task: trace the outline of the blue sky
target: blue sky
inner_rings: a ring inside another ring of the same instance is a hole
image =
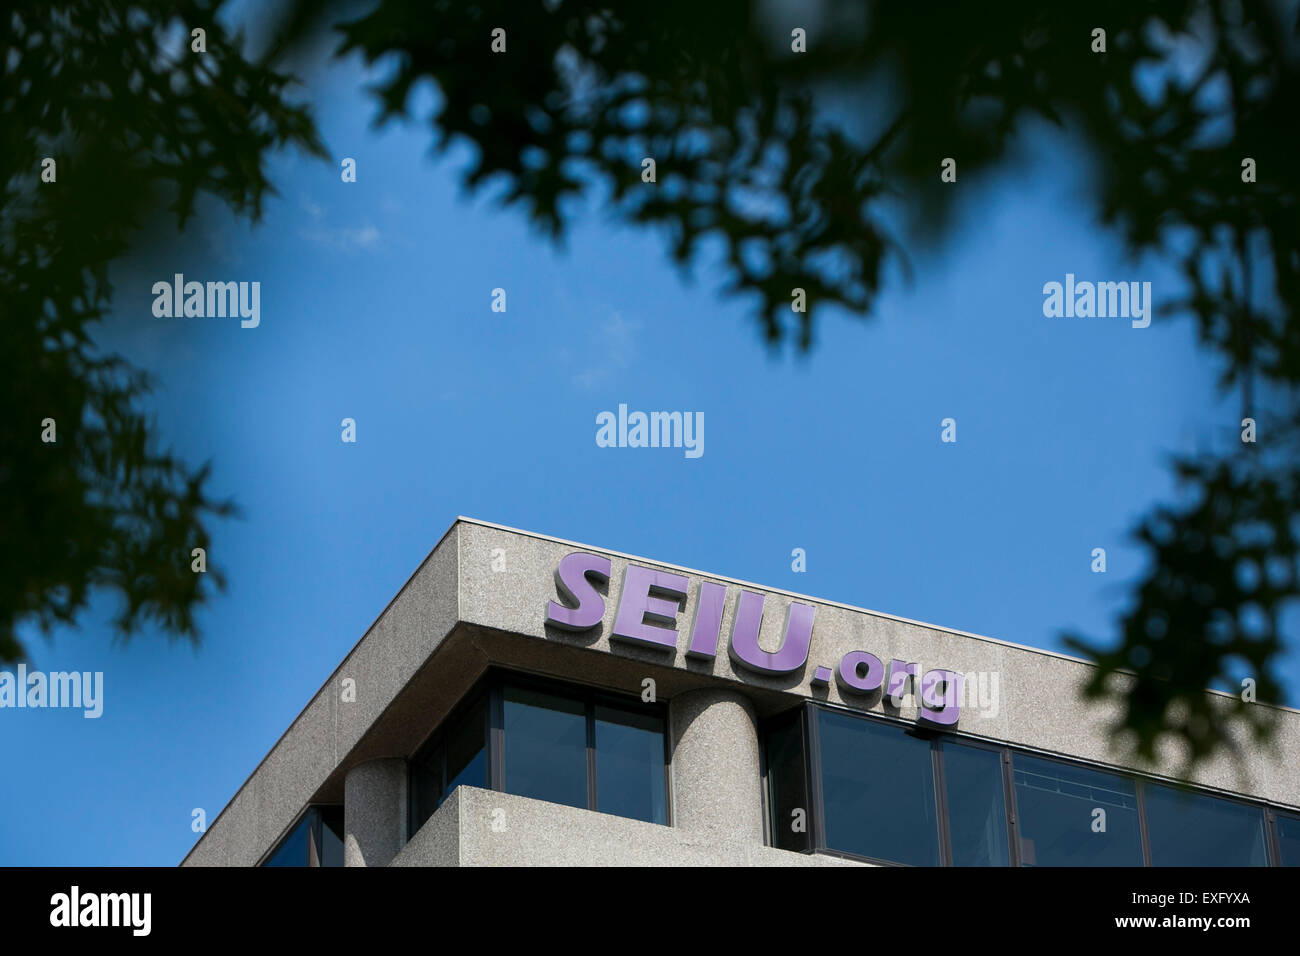
[[[203,614],[200,650],[147,633],[124,645],[110,643],[111,600],[98,603],[80,628],[30,642],[33,669],[104,671],[106,704],[99,721],[68,710],[4,711],[0,736],[8,767],[0,787],[0,864],[174,865],[192,845],[191,809],[215,816],[459,513],[1038,647],[1058,649],[1062,629],[1108,635],[1142,559],[1125,532],[1153,503],[1173,497],[1166,455],[1236,439],[1237,400],[1215,401],[1213,371],[1186,321],[1133,330],[1125,320],[1044,318],[1042,283],[1076,277],[1152,281],[1157,300],[1173,294],[1177,277],[1157,263],[1126,263],[1116,241],[1096,228],[1086,172],[1070,145],[1029,137],[1024,164],[995,178],[958,180],[964,199],[945,245],[913,251],[913,280],[892,283],[871,320],[822,314],[812,354],[769,353],[746,301],[721,299],[707,258],[687,283],[666,260],[663,237],[614,226],[598,206],[585,210],[561,253],[530,231],[521,214],[462,196],[456,175],[468,152],[432,161],[423,124],[374,133],[361,70],[354,61],[331,70],[311,92],[334,164],[283,155],[272,172],[281,194],[255,229],[213,208],[169,247],[128,257],[115,270],[115,314],[101,341],[159,377],[154,407],[161,436],[189,461],[213,460],[213,491],[237,498],[243,517],[217,525],[210,560],[224,567],[231,585]],[[151,285],[180,271],[195,279],[261,281],[261,327],[243,330],[237,320],[153,318]],[[688,460],[679,449],[598,449],[595,416],[622,402],[632,409],[704,412],[705,455]],[[338,159],[357,158],[358,183],[340,182]],[[1092,548],[1107,548],[1108,573],[1090,573]],[[357,420],[357,444],[340,442],[342,418]],[[939,441],[944,417],[957,419],[957,444]],[[490,311],[494,287],[507,289],[507,313]],[[793,548],[807,550],[807,573],[791,571]],[[1294,653],[1283,676],[1300,677]]]

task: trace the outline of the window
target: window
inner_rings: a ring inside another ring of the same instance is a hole
[[[1281,859],[1280,865],[1289,867],[1300,866],[1300,816],[1292,816],[1279,813],[1276,818]]]
[[[410,770],[410,833],[414,834],[460,784],[484,787],[489,785],[487,764],[488,696],[486,692],[476,692],[463,707],[454,712],[444,725],[412,759]]]
[[[1168,786],[1148,785],[1145,795],[1152,866],[1268,866],[1264,813],[1260,808],[1199,793],[1181,791]]]
[[[271,867],[343,867],[343,839],[344,827],[342,806],[311,806],[303,815],[261,865]]]
[[[580,701],[529,689],[508,686],[505,691],[503,780],[505,792],[575,807],[588,807],[587,724],[586,705]]]
[[[906,733],[899,727],[820,708],[816,719],[820,752],[822,813],[825,847],[871,858],[915,865],[936,865],[940,864],[934,779],[930,743]]]
[[[660,824],[668,823],[666,723],[662,706],[533,679],[493,673],[419,750],[411,762],[410,831],[413,835],[461,783]]]
[[[809,703],[766,720],[761,728],[768,841],[773,847],[800,852],[831,852],[878,861],[914,865],[989,866],[1140,866],[1147,865],[1300,866],[1300,814],[1191,789],[1181,789],[1149,779],[906,726],[898,722]]]
[[[1010,862],[1006,807],[1001,754],[996,751],[944,741],[941,745],[951,864],[955,866],[1007,866]]]
[[[263,864],[269,867],[308,866],[311,822],[310,814],[306,814],[301,820],[286,836]]]
[[[666,825],[667,821],[667,787],[665,749],[665,722],[662,710],[638,708],[602,695],[549,689],[508,681],[503,688],[503,744],[500,774],[504,792]]]
[[[317,840],[319,865],[323,867],[342,867],[344,863],[344,808],[339,806],[318,807],[320,825],[317,832],[319,839]]]
[[[485,730],[487,726],[487,700],[483,698],[460,720],[445,743],[445,776],[444,793],[448,795],[462,784],[474,786],[487,786],[487,749],[485,739]]]
[[[805,852],[811,849],[811,830],[804,737],[804,708],[797,708],[771,721],[764,733],[764,757],[766,762],[767,790],[771,844],[782,849]]]
[[[667,796],[664,770],[665,730],[662,716],[624,711],[597,703],[594,714],[597,811],[657,823],[667,823]]]
[[[1143,858],[1135,781],[1128,777],[1047,759],[1018,754],[1013,756],[1015,794],[1019,827],[1021,864],[1029,866],[1143,866]]]

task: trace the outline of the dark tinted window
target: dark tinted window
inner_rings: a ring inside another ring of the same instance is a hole
[[[263,865],[270,867],[305,867],[309,865],[309,849],[313,817],[309,811],[300,821],[284,838]]]
[[[442,800],[446,798],[461,784],[485,788],[489,785],[487,777],[487,697],[484,696],[453,724],[444,746],[446,755],[445,784]]]
[[[335,805],[310,806],[302,817],[261,865],[277,867],[343,866],[343,807]]]
[[[936,865],[949,855],[955,866],[1008,866],[1015,860],[1026,866],[1143,866],[1143,812],[1152,865],[1264,866],[1270,863],[1268,827],[1264,808],[1200,791],[1181,789],[1062,760],[1016,753],[1004,748],[964,743],[945,734],[930,739],[879,720],[814,706],[803,723],[798,712],[767,721],[763,737],[771,844],[787,850],[823,849],[905,864]],[[1300,867],[1300,814],[1277,811],[1278,864]],[[791,812],[809,804],[809,834],[791,832]],[[820,777],[807,779],[807,760],[815,753]],[[1014,807],[1007,807],[1006,770],[1009,759]],[[943,783],[942,800],[935,800],[935,781]],[[1012,846],[1012,828],[1020,844]]]
[[[460,784],[488,788],[487,732],[488,695],[482,694],[466,708],[453,715],[412,760],[410,766],[410,834],[416,833],[455,789]]]
[[[661,716],[627,711],[597,704],[594,716],[597,809],[604,812],[660,824],[667,824],[666,781],[664,767],[664,721]]]
[[[321,819],[319,857],[321,867],[343,867],[344,810],[342,806],[327,806],[319,809]]]
[[[900,728],[822,709],[818,714],[822,796],[827,847],[887,861],[916,865],[939,865],[939,856],[931,748],[929,742],[909,735]]]
[[[1015,753],[1013,757],[1015,796],[1018,809],[1022,865],[1032,866],[1143,866],[1135,783],[1131,778]]]
[[[1009,849],[1001,756],[998,752],[946,742],[942,745],[952,860],[954,866],[1009,866]]]
[[[1152,866],[1268,866],[1263,810],[1204,794],[1183,792],[1167,786],[1147,785],[1145,796]]]
[[[1277,814],[1277,825],[1281,854],[1280,865],[1289,867],[1300,866],[1300,817]]]
[[[804,734],[800,711],[796,711],[770,724],[765,734],[765,741],[768,781],[768,795],[771,817],[772,845],[787,850],[806,851],[810,846],[811,816],[807,794]]]
[[[587,777],[587,735],[585,705],[581,702],[557,695],[526,688],[506,686],[504,698],[504,752],[503,756],[504,790],[509,793],[560,804],[587,808],[588,804]]]
[[[488,788],[498,786],[507,793],[662,824],[669,822],[664,710],[661,706],[640,707],[630,698],[625,706],[614,696],[530,680],[514,680],[498,676],[487,680],[480,695],[447,721],[410,763],[410,833],[414,834],[460,784]]]
[[[411,805],[412,818],[410,828],[412,834],[418,831],[442,802],[445,749],[440,745],[426,749],[412,761],[410,769]]]

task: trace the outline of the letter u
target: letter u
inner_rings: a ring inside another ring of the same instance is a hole
[[[739,596],[730,640],[729,655],[738,663],[761,674],[784,674],[796,671],[807,662],[816,608],[793,601],[788,607],[782,643],[778,651],[771,653],[763,651],[759,646],[759,638],[766,596],[748,591],[742,591]]]

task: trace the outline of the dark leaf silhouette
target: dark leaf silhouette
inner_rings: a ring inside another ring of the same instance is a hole
[[[732,0],[611,4],[566,0],[384,0],[370,4],[299,0],[259,10],[274,55],[254,63],[214,20],[217,4],[20,4],[5,39],[4,199],[0,277],[6,344],[1,388],[18,413],[7,416],[0,484],[11,545],[0,616],[0,658],[18,654],[13,624],[29,614],[47,623],[73,618],[91,585],[108,582],[126,594],[123,628],[148,615],[190,634],[199,585],[179,557],[206,540],[201,519],[226,507],[205,497],[205,475],[153,450],[150,425],[133,409],[148,380],[117,358],[96,356],[88,330],[108,304],[105,265],[124,250],[141,211],[165,197],[182,223],[205,192],[254,217],[269,187],[260,167],[265,151],[290,144],[320,151],[309,115],[285,101],[286,77],[267,64],[292,62],[322,30],[338,30],[338,54],[387,66],[375,92],[377,125],[405,115],[414,89],[432,81],[441,100],[432,130],[435,148],[468,142],[476,155],[463,180],[470,192],[494,185],[550,239],[560,243],[583,195],[602,197],[615,220],[656,230],[683,272],[720,243],[719,289],[752,303],[757,328],[773,348],[812,349],[818,324],[836,315],[869,317],[891,264],[907,265],[903,247],[943,237],[957,190],[939,179],[941,160],[956,158],[963,189],[984,170],[1008,167],[1026,124],[1046,122],[1085,154],[1098,176],[1097,215],[1137,256],[1158,255],[1178,265],[1186,294],[1162,299],[1160,316],[1189,317],[1221,366],[1220,388],[1241,390],[1243,417],[1257,420],[1261,441],[1176,464],[1193,504],[1157,507],[1134,531],[1151,564],[1121,622],[1118,644],[1069,638],[1100,665],[1087,693],[1114,701],[1139,752],[1150,755],[1167,736],[1193,761],[1269,730],[1269,709],[1203,693],[1245,666],[1262,702],[1279,700],[1280,619],[1296,599],[1296,517],[1300,510],[1300,324],[1300,207],[1297,202],[1300,23],[1295,7],[1261,0],[1102,0],[1089,4],[825,3],[818,24],[802,23],[799,6]],[[159,29],[172,23],[208,29],[209,57],[159,53]],[[38,189],[39,157],[60,155],[60,189]],[[33,441],[40,418],[60,420],[58,447]],[[791,28],[808,28],[808,54],[791,52]],[[1106,28],[1106,52],[1092,52],[1092,30]],[[507,52],[492,52],[492,30],[505,30]],[[807,311],[792,310],[793,290],[805,291]],[[655,160],[655,182],[642,179],[644,159]]]
[[[242,42],[214,20],[218,4],[209,2],[112,4],[87,2],[10,4],[3,15],[0,167],[4,189],[0,217],[0,394],[6,413],[0,420],[0,523],[6,540],[0,575],[0,662],[24,656],[16,631],[25,620],[48,629],[75,620],[97,586],[118,592],[123,600],[115,624],[124,637],[149,620],[170,634],[196,639],[195,611],[224,576],[213,566],[206,575],[191,571],[192,548],[209,548],[208,519],[233,512],[231,503],[210,497],[207,467],[193,468],[157,447],[152,424],[139,409],[152,379],[119,356],[98,353],[92,330],[110,306],[107,265],[128,248],[142,221],[164,204],[183,226],[201,193],[214,195],[239,212],[256,216],[270,187],[262,168],[267,151],[290,144],[321,151],[310,117],[285,99],[288,78],[245,58]],[[191,55],[189,30],[205,28],[207,54]],[[45,156],[55,159],[53,183],[40,180]],[[56,442],[42,442],[43,420],[54,419]]]

